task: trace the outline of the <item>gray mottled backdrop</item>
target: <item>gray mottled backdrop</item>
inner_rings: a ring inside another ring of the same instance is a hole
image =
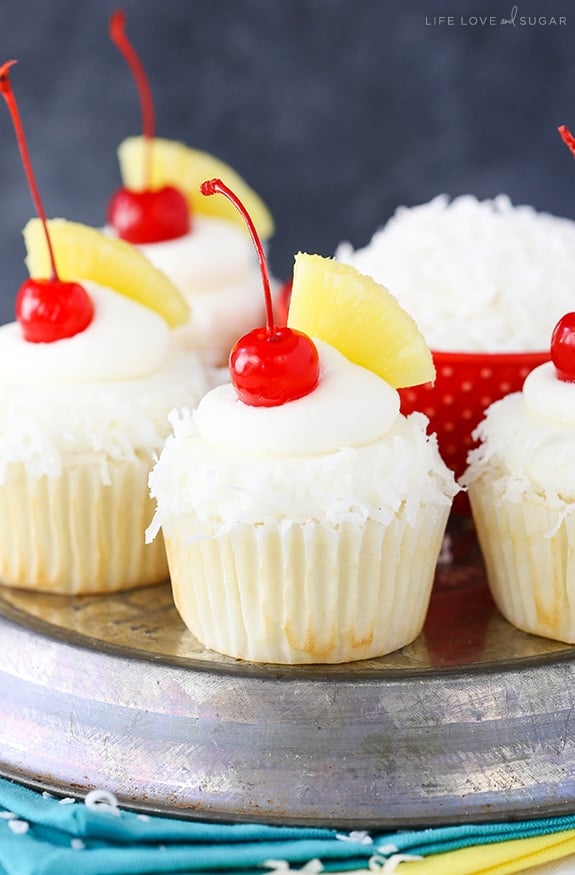
[[[442,192],[490,197],[500,192],[544,210],[575,218],[575,163],[555,132],[561,121],[575,127],[575,2],[571,0],[525,0],[519,3],[458,0],[124,0],[0,0],[0,60],[18,58],[12,76],[47,213],[97,225],[103,222],[108,196],[120,184],[115,149],[124,136],[139,132],[140,116],[135,89],[126,65],[107,37],[108,14],[120,4],[129,17],[127,28],[147,68],[155,96],[158,134],[210,151],[233,165],[264,196],[275,216],[278,230],[271,246],[271,267],[278,276],[289,276],[294,252],[300,249],[331,255],[343,238],[362,246],[400,204],[416,205]],[[0,104],[0,322],[12,319],[14,294],[25,275],[21,229],[33,211],[7,111]],[[551,16],[566,18],[566,25],[549,23]]]

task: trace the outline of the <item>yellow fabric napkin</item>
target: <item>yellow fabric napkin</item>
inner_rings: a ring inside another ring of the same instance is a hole
[[[494,844],[480,845],[431,856],[419,861],[400,862],[394,870],[401,875],[512,875],[526,871],[535,866],[561,859],[575,853],[575,829],[569,831],[528,838],[511,840]]]

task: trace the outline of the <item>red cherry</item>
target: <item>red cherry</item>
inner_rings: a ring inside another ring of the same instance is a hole
[[[83,331],[91,323],[94,313],[94,307],[84,288],[79,283],[59,281],[55,283],[50,279],[28,279],[21,286],[16,299],[16,315],[26,342],[51,342],[72,336]]]
[[[241,401],[251,406],[276,406],[308,394],[318,385],[319,361],[316,347],[304,333],[284,327],[276,327],[271,337],[265,327],[252,330],[237,341],[230,353],[230,366],[231,380]]]
[[[551,358],[555,366],[558,379],[567,382],[575,382],[575,312],[571,312],[564,315],[558,322],[553,331],[551,339]]]
[[[230,354],[230,373],[231,381],[240,399],[249,406],[264,407],[277,406],[309,394],[317,385],[319,378],[319,356],[314,343],[307,335],[287,327],[277,327],[274,323],[272,298],[268,273],[262,245],[252,220],[238,197],[219,178],[203,182],[200,188],[202,195],[224,194],[237,208],[246,222],[257,252],[263,282],[266,307],[266,326],[250,331],[237,341]]]
[[[112,14],[109,24],[110,37],[123,55],[131,70],[138,90],[142,115],[142,126],[145,143],[144,158],[146,163],[144,177],[147,183],[142,191],[121,188],[112,197],[107,210],[107,222],[114,227],[120,238],[135,244],[145,244],[180,238],[191,230],[190,208],[186,198],[177,188],[169,185],[153,191],[150,186],[153,142],[155,134],[155,124],[154,109],[150,86],[143,66],[134,48],[125,34],[125,14],[120,10]]]
[[[144,244],[179,238],[189,232],[191,227],[189,207],[184,195],[175,187],[167,186],[154,191],[137,191],[121,188],[113,195],[108,207],[108,223],[114,227],[120,238],[135,244]]]
[[[86,290],[78,283],[61,281],[58,275],[44,209],[37,187],[29,156],[18,107],[11,86],[9,71],[16,61],[8,61],[0,66],[0,90],[10,111],[28,183],[37,212],[43,226],[51,265],[51,277],[47,279],[29,279],[24,282],[16,296],[16,317],[21,327],[25,340],[31,342],[51,342],[73,336],[88,327],[94,317],[94,305]]]

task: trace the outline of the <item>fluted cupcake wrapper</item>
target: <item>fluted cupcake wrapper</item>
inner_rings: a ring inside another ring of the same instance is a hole
[[[427,610],[437,560],[450,508],[422,508],[421,520],[415,528],[400,514],[387,526],[371,519],[362,524],[351,522],[335,526],[322,522],[266,522],[259,525],[235,524],[227,531],[208,538],[191,539],[187,533],[194,530],[193,519],[183,514],[173,521],[165,538],[175,603],[185,623],[204,646],[224,654],[254,662],[305,664],[346,662],[381,656],[413,641],[421,631]]]
[[[144,532],[154,513],[154,504],[148,494],[147,479],[152,460],[135,458],[128,461],[108,462],[104,483],[100,464],[89,462],[66,466],[58,478],[30,476],[25,464],[11,464],[6,482],[0,486],[0,583],[39,591],[74,595],[113,592],[167,580],[168,572],[163,540],[160,536],[151,544],[145,545]]]
[[[570,643],[575,643],[575,515],[567,512],[568,506],[553,508],[539,494],[526,495],[519,501],[512,501],[504,496],[502,484],[485,475],[469,486],[469,496],[478,537],[485,563],[489,586],[499,610],[508,621],[523,631]]]

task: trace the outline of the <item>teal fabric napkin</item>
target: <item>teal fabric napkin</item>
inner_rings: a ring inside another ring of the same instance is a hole
[[[0,875],[139,875],[143,873],[203,873],[209,875],[236,873],[247,875],[301,871],[314,875],[319,872],[348,871],[369,867],[369,860],[427,856],[469,846],[548,834],[575,828],[575,815],[517,822],[446,827],[373,834],[366,831],[341,832],[334,829],[262,825],[249,823],[218,823],[150,816],[121,809],[114,797],[105,791],[91,793],[81,800],[52,797],[0,778]]]

